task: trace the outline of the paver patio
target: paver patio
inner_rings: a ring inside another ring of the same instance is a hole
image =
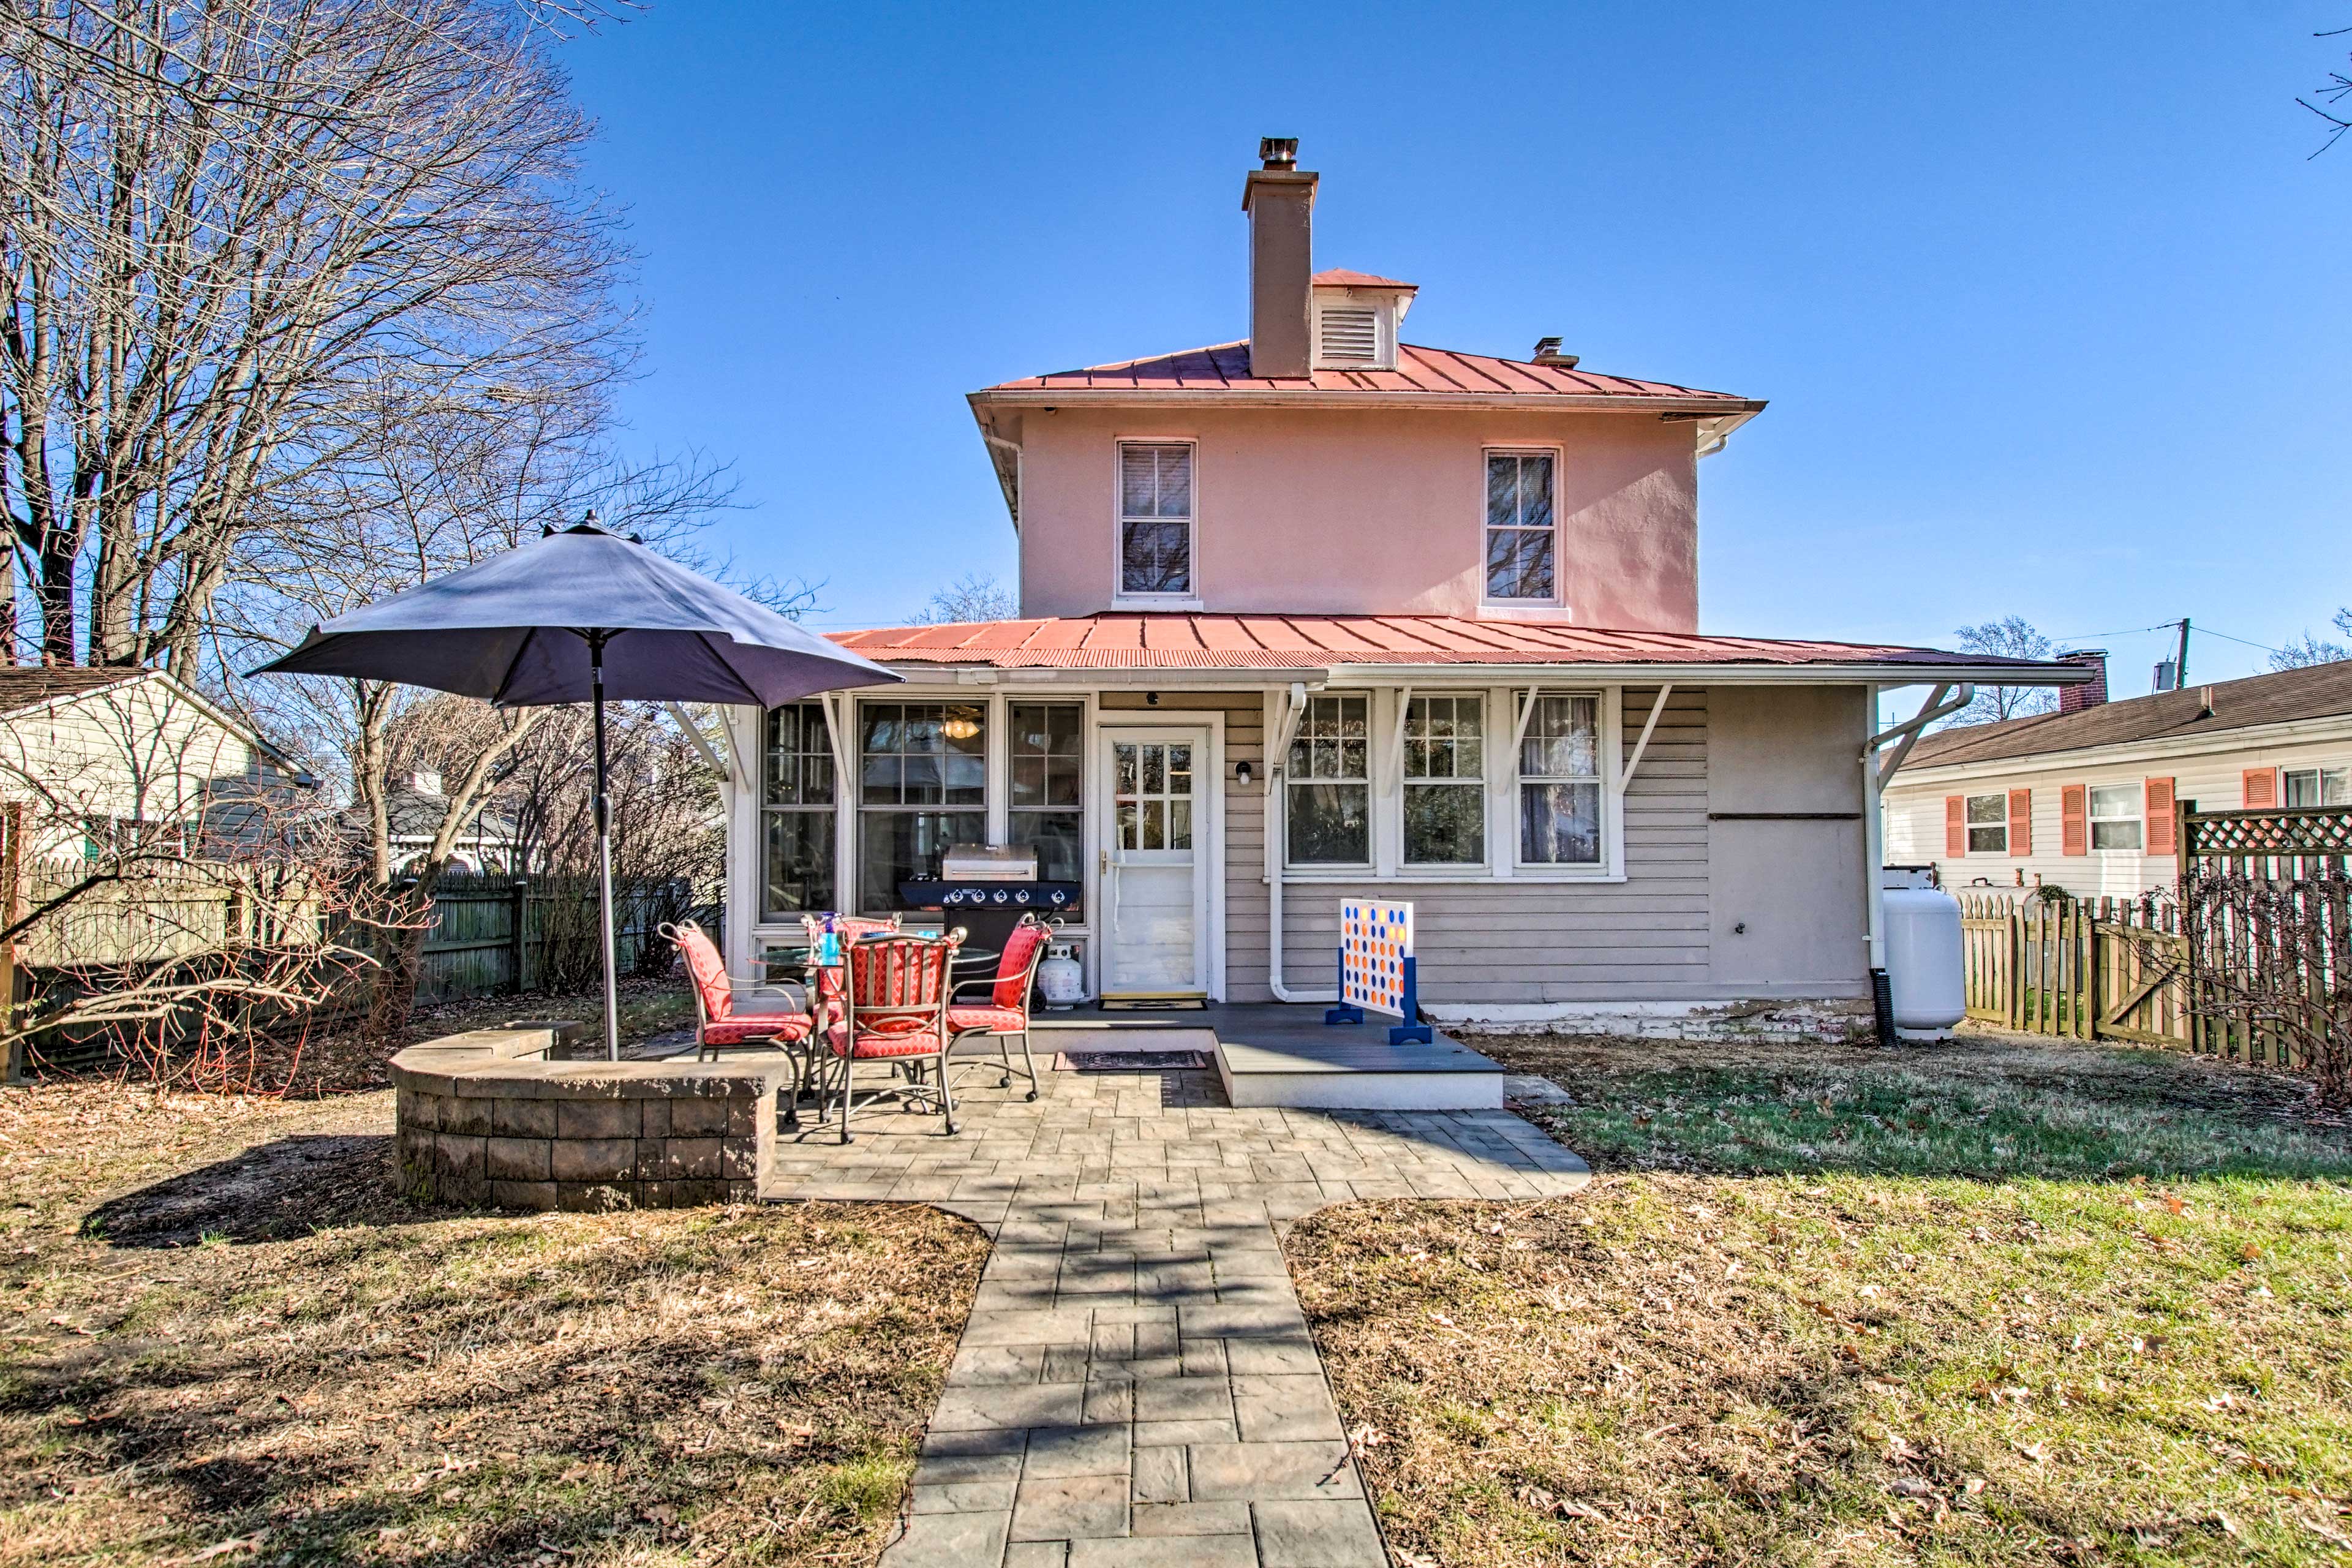
[[[860,1116],[849,1146],[816,1124],[781,1138],[761,1191],[767,1199],[924,1201],[974,1220],[996,1243],[917,1467],[906,1533],[883,1555],[884,1567],[1121,1568],[1184,1564],[1213,1568],[1354,1568],[1388,1563],[1280,1250],[1276,1229],[1319,1206],[1357,1198],[1535,1199],[1571,1193],[1589,1178],[1582,1162],[1508,1112],[1325,1111],[1230,1108],[1213,1072],[1044,1073],[1037,1102],[959,1068],[961,1136],[942,1138],[937,1117],[882,1110]]]

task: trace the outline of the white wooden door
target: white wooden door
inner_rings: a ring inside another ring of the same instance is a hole
[[[1204,727],[1107,728],[1101,731],[1102,796],[1108,806],[1102,855],[1102,895],[1106,909],[1101,993],[1108,997],[1206,994],[1208,988],[1207,812],[1209,732]]]

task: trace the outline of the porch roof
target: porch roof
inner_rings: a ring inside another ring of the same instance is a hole
[[[1685,670],[1798,679],[1834,674],[1855,680],[1971,681],[1979,684],[2069,685],[2091,678],[2083,666],[1994,658],[1907,647],[1614,629],[1418,615],[1347,616],[1111,612],[1090,616],[947,624],[830,633],[833,639],[877,662],[904,668],[1281,673],[1355,668],[1633,667],[1664,677]]]

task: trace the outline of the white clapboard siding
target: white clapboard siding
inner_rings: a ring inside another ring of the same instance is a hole
[[[1704,995],[1708,993],[1709,939],[1706,728],[1707,693],[1680,687],[1672,694],[1625,797],[1625,881],[1587,884],[1519,879],[1445,883],[1400,880],[1363,886],[1415,904],[1420,995],[1426,1003],[1538,1003]],[[1334,985],[1338,903],[1355,886],[1292,882],[1285,889],[1285,980],[1293,987],[1327,990]],[[1622,694],[1622,745],[1629,755],[1657,693],[1653,688],[1627,688]],[[1240,974],[1244,936],[1236,931],[1231,940],[1228,973]],[[1262,935],[1256,973],[1264,974]]]
[[[2056,885],[2083,897],[2129,896],[2171,885],[2178,872],[2175,856],[2095,850],[2074,856],[2062,854],[2063,787],[2073,784],[2142,784],[2149,777],[2172,777],[2177,798],[2209,811],[2244,808],[2243,773],[2249,769],[2352,767],[2352,719],[2347,720],[2343,737],[2265,745],[2253,738],[2243,747],[2158,760],[2105,761],[2102,748],[2042,757],[2011,759],[1928,774],[1898,773],[1885,792],[1886,861],[1897,865],[1936,865],[1944,887],[1960,891],[1973,886]],[[2031,789],[2032,852],[2024,856],[1982,853],[1953,858],[1947,856],[1944,822],[1946,796],[1990,794],[2013,788]]]

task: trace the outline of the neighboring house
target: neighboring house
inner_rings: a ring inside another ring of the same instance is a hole
[[[34,854],[44,859],[93,858],[130,839],[199,851],[205,842],[247,842],[264,830],[264,815],[291,800],[294,788],[312,784],[299,764],[240,719],[165,671],[141,668],[0,667],[0,798],[26,803]]]
[[[1338,903],[1356,892],[1415,901],[1421,996],[1436,1017],[1527,1020],[1657,1014],[1761,1000],[1851,1005],[1866,996],[1877,900],[1873,713],[1880,690],[1950,682],[2048,685],[2083,679],[2074,668],[1896,647],[1703,636],[1698,627],[1697,462],[1765,406],[1743,397],[1586,371],[1550,337],[1523,362],[1402,342],[1416,286],[1366,273],[1313,270],[1310,226],[1318,181],[1272,142],[1247,183],[1251,334],[1246,341],[1003,383],[969,397],[1019,539],[1019,619],[834,634],[909,678],[908,686],[728,716],[733,760],[729,938],[738,964],[797,936],[803,910],[897,910],[955,842],[1034,846],[1046,877],[1081,885],[1073,934],[1091,991],[1115,995],[1320,1001],[1334,988]],[[908,589],[938,572],[908,562]]]
[[[1947,889],[2055,884],[2081,896],[2128,896],[2170,885],[2177,876],[2176,812],[2191,805],[2206,811],[2352,805],[2352,660],[2105,702],[2103,653],[2066,655],[2099,673],[2094,684],[2066,691],[2058,712],[1946,730],[1922,737],[1885,791],[1886,855],[1891,863],[1935,865]]]
[[[395,872],[414,868],[429,850],[450,810],[441,773],[419,769],[394,780],[385,795],[391,866]],[[517,870],[517,826],[509,817],[487,808],[478,808],[454,845],[446,870],[459,874],[502,874]],[[345,823],[362,834],[368,832],[369,817],[365,806],[352,806],[342,813]]]

